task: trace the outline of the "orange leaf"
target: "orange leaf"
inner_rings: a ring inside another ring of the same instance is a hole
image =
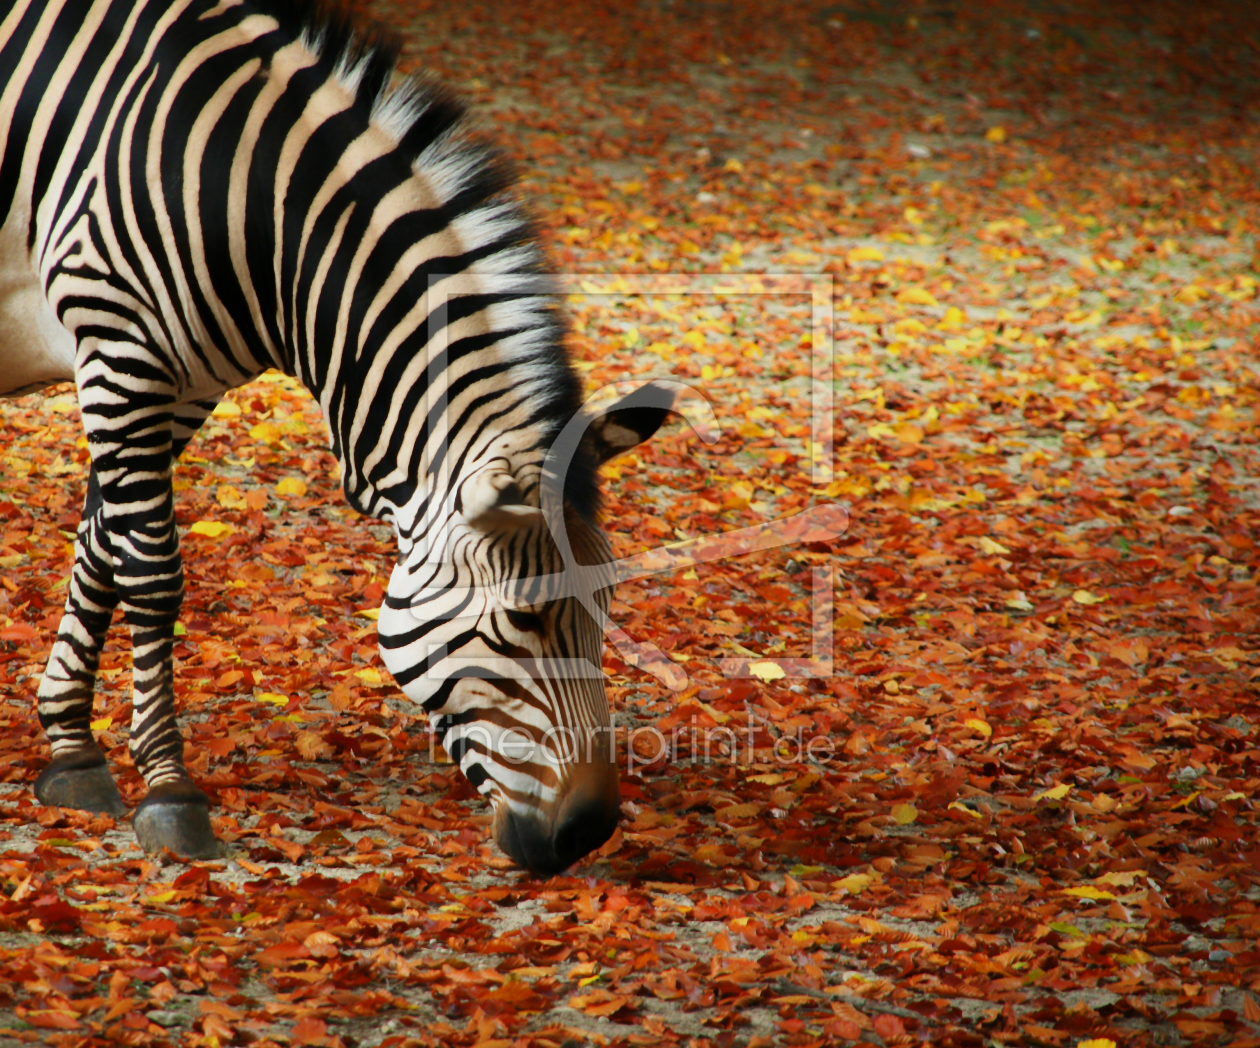
[[[41,1027],[54,1030],[77,1030],[79,1026],[78,1019],[71,1010],[64,1008],[48,1008],[35,1011],[29,1011],[21,1018],[35,1027]]]
[[[294,741],[295,749],[304,760],[313,761],[323,752],[331,752],[331,748],[324,741],[318,733],[310,730],[303,730],[298,733]]]
[[[107,1023],[120,1016],[124,1015],[133,1010],[136,1003],[136,999],[131,997],[127,997],[119,1000],[112,1004],[104,1016],[103,1021]]]
[[[30,1025],[43,1028],[73,1030],[80,1029],[80,1024],[74,1012],[66,1009],[47,1009],[27,1012],[22,1018]]]
[[[271,946],[261,951],[255,957],[255,961],[273,967],[285,965],[297,960],[307,959],[310,955],[308,950],[300,944],[292,941],[285,941]]]
[[[199,1002],[199,1009],[203,1015],[216,1015],[225,1020],[238,1022],[245,1018],[245,1014],[219,1001],[211,999],[204,999]]]
[[[316,1018],[309,1017],[299,1020],[295,1025],[291,1034],[291,1040],[293,1044],[298,1045],[324,1046],[330,1043],[326,1021]]]

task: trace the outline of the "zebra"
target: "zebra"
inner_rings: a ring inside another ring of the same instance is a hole
[[[377,625],[382,658],[406,697],[426,709],[443,744],[493,810],[493,838],[518,865],[541,876],[565,869],[613,835],[621,802],[601,660],[611,546],[600,525],[599,464],[649,439],[670,413],[673,392],[650,385],[597,412],[585,410],[536,232],[500,155],[470,132],[463,106],[440,84],[398,73],[398,41],[314,0],[10,0],[0,19],[0,396],[15,396],[67,380],[75,382],[92,461],[64,612],[36,700],[52,758],[33,786],[41,803],[123,816],[127,811],[91,728],[94,683],[104,637],[117,607],[131,632],[134,687],[129,752],[147,787],[132,822],[142,848],[192,859],[221,856],[205,794],[189,776],[176,712],[172,650],[184,586],[172,490],[173,464],[224,394],[271,368],[299,377],[322,407],[348,504],[393,526],[399,548]],[[569,561],[589,574],[586,596],[530,582],[561,578]],[[557,453],[560,432],[578,435]],[[558,509],[543,513],[547,490]]]

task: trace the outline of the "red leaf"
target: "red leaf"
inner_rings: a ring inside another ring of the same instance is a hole
[[[880,1014],[873,1017],[872,1024],[876,1033],[886,1040],[902,1036],[907,1032],[900,1018],[887,1014]]]

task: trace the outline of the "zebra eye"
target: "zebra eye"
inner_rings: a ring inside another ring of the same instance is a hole
[[[517,631],[540,633],[544,632],[544,624],[542,619],[534,613],[515,609],[507,609],[506,613],[508,620]]]

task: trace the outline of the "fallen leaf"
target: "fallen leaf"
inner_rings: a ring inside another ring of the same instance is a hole
[[[233,533],[234,529],[230,524],[214,521],[201,520],[192,524],[188,530],[190,534],[200,535],[214,539],[220,538]]]
[[[787,672],[777,663],[768,661],[762,661],[749,664],[749,671],[759,679],[768,682],[784,678]]]

